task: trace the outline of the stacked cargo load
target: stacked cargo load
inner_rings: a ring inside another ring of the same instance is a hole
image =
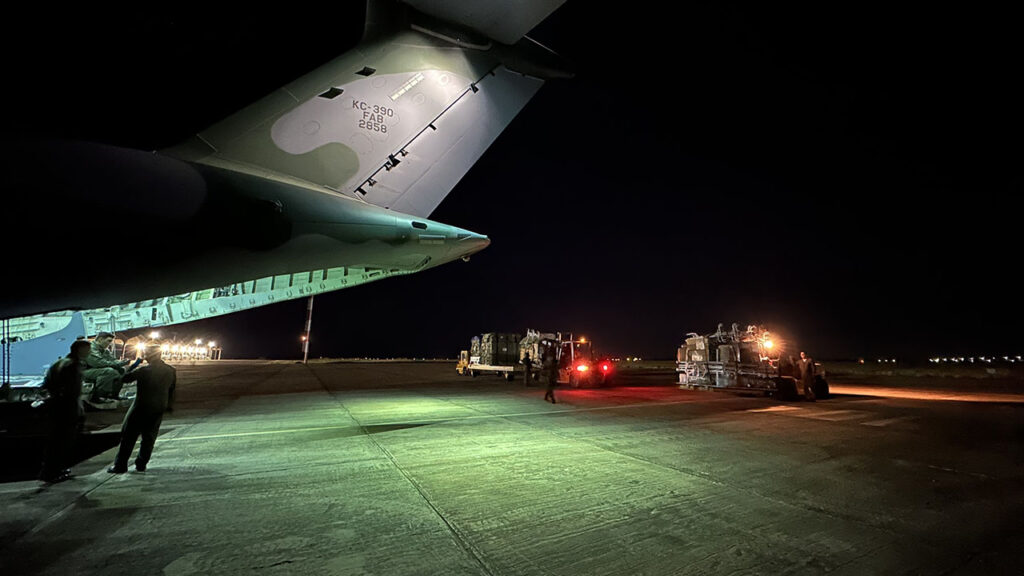
[[[519,360],[519,347],[520,335],[516,333],[485,333],[480,338],[479,363],[487,365],[516,365]]]
[[[706,362],[710,360],[709,355],[710,348],[708,340],[708,337],[691,334],[685,341],[684,346],[679,348],[677,352],[677,362]]]
[[[529,353],[531,360],[531,364],[536,368],[541,367],[544,354],[550,348],[553,353],[557,352],[556,348],[557,336],[553,333],[544,333],[536,330],[528,329],[526,335],[520,340],[519,349],[518,361],[522,359],[525,354]]]
[[[480,363],[481,347],[481,336],[473,336],[471,340],[470,353],[473,362]]]

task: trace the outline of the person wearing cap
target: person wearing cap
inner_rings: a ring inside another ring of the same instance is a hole
[[[176,369],[163,362],[160,347],[155,345],[147,347],[144,355],[147,365],[131,372],[125,377],[126,381],[137,381],[136,395],[123,420],[120,445],[114,462],[106,471],[116,474],[127,472],[128,462],[137,440],[141,437],[139,451],[134,463],[136,471],[145,472],[152,453],[164,413],[172,410],[176,384]]]
[[[101,403],[108,399],[117,401],[122,385],[122,378],[126,371],[125,367],[130,360],[118,360],[108,349],[115,335],[109,332],[100,332],[92,343],[90,353],[85,362],[86,368],[83,373],[83,379],[87,382],[95,382],[89,401],[93,403]]]

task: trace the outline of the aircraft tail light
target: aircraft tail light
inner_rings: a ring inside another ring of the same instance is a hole
[[[609,372],[611,368],[610,364],[606,363],[602,363],[601,366],[601,370],[604,372]]]

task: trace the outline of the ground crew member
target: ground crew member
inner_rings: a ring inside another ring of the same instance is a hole
[[[144,472],[151,457],[156,438],[158,434],[164,412],[172,410],[176,383],[176,370],[162,361],[160,347],[152,344],[144,353],[147,365],[128,374],[126,380],[138,382],[136,396],[126,414],[122,426],[120,445],[114,463],[106,471],[116,474],[127,472],[127,465],[135,444],[141,434],[141,444],[134,465],[137,472]]]
[[[70,467],[73,462],[75,446],[84,415],[81,403],[83,363],[90,352],[90,343],[85,340],[77,340],[71,344],[70,354],[51,365],[45,377],[42,387],[49,394],[44,406],[47,422],[47,436],[39,478],[49,484],[71,479]]]
[[[524,380],[525,386],[529,386],[531,377],[531,360],[529,352],[525,352],[523,357],[521,361],[524,367]]]
[[[554,357],[554,354],[549,352],[545,355],[543,363],[543,370],[546,386],[546,392],[544,397],[545,401],[549,401],[554,404],[556,401],[554,395],[554,389],[557,382],[557,364]]]
[[[798,363],[800,378],[804,391],[805,398],[809,401],[815,401],[815,396],[813,388],[815,377],[814,363],[812,359],[805,354],[805,352],[801,351]]]
[[[83,374],[83,380],[95,383],[89,399],[91,403],[101,403],[108,399],[117,400],[122,386],[122,377],[125,373],[129,360],[119,360],[107,349],[115,336],[109,332],[100,332],[92,343],[90,353],[86,361],[86,368]]]

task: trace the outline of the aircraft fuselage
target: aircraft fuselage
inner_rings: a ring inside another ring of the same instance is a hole
[[[301,182],[290,182],[245,172],[245,167],[223,167],[183,161],[161,154],[86,143],[52,142],[18,146],[6,153],[15,155],[21,174],[5,192],[10,215],[4,225],[11,257],[17,260],[18,277],[4,275],[0,308],[0,319],[58,310],[91,309],[188,292],[256,278],[328,268],[351,266],[397,271],[416,271],[468,256],[489,245],[487,237],[452,226],[374,206]]]

